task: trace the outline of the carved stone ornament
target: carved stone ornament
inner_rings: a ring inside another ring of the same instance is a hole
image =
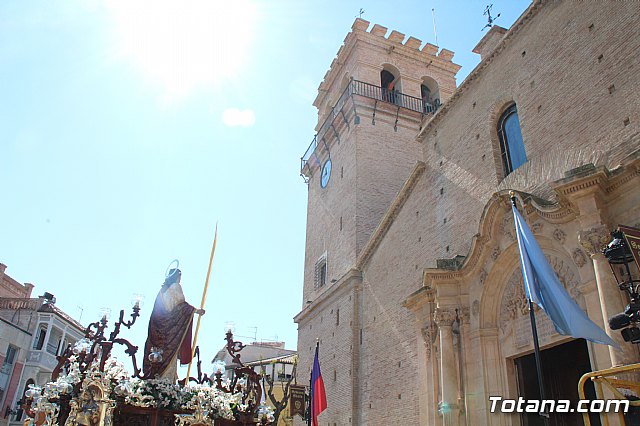
[[[585,248],[589,255],[601,253],[602,249],[604,249],[611,239],[610,233],[606,227],[601,225],[587,230],[580,231],[578,234],[578,239],[581,245]]]
[[[527,314],[528,310],[528,305],[524,288],[524,283],[522,277],[521,270],[517,269],[512,275],[507,284],[507,287],[502,299],[499,324],[501,330],[505,331],[507,326],[516,318]]]
[[[502,232],[510,239],[508,240],[514,241],[515,239],[515,228],[513,220],[513,215],[511,214],[505,214],[502,221],[501,226]]]
[[[463,324],[469,324],[470,320],[470,307],[468,306],[464,306],[459,309],[458,314],[460,319]]]
[[[448,326],[452,326],[453,323],[456,319],[457,315],[455,309],[450,309],[436,308],[436,310],[434,313],[434,321],[438,327]]]
[[[564,244],[566,239],[566,234],[562,229],[558,228],[556,228],[553,233],[553,238],[561,244]]]
[[[494,261],[497,260],[497,259],[501,253],[501,250],[499,246],[496,246],[492,251],[491,257]]]
[[[472,306],[471,311],[475,319],[476,318],[479,316],[480,304],[479,300],[474,300],[472,304]]]
[[[505,291],[502,298],[499,320],[499,327],[504,333],[508,326],[517,318],[521,316],[528,315],[528,304],[525,293],[521,269],[519,266],[512,274],[507,283]],[[547,256],[547,259],[557,275],[560,281],[573,299],[584,309],[584,302],[580,296],[578,288],[578,280],[570,265],[565,264],[563,260],[553,256]]]
[[[577,266],[581,268],[582,267],[586,264],[587,260],[587,258],[584,252],[579,248],[575,248],[572,252],[572,258],[574,262]]]
[[[487,271],[483,269],[480,274],[479,279],[481,285],[483,285],[488,275]]]
[[[425,351],[427,359],[431,358],[432,351],[438,334],[438,327],[434,321],[430,321],[430,322],[426,324],[421,328],[421,332],[424,340],[425,346]]]
[[[531,229],[534,234],[538,234],[542,233],[543,228],[543,224],[540,222],[535,222],[531,227]]]

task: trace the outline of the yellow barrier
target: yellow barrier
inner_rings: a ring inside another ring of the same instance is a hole
[[[612,376],[628,373],[640,372],[640,363],[627,365],[596,371],[584,374],[579,381],[578,386],[579,398],[582,400],[586,399],[584,387],[585,383],[590,379],[594,384],[596,394],[598,399],[604,399],[603,386],[613,394],[615,399],[627,399],[627,396],[621,393],[619,389],[625,389],[633,391],[636,395],[640,397],[640,383],[632,381],[618,379]],[[583,418],[585,426],[591,426],[588,413],[583,413]],[[601,414],[602,426],[609,426],[608,417]],[[640,399],[629,403],[630,407],[640,407]],[[625,426],[625,422],[623,413],[618,413],[621,424]]]

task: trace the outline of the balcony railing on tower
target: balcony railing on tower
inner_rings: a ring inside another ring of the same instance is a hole
[[[327,131],[331,128],[336,117],[340,115],[346,120],[343,108],[349,98],[353,95],[359,96],[390,104],[426,115],[434,113],[440,107],[440,102],[438,98],[431,102],[393,90],[389,90],[366,82],[355,80],[351,80],[330,112],[314,137],[311,143],[301,158],[301,174],[306,181],[306,178],[302,172],[311,159],[315,152],[320,141],[322,141]]]

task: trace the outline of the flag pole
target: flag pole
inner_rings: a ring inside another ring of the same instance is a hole
[[[312,418],[312,413],[313,395],[313,391],[312,387],[313,385],[312,380],[313,376],[312,373],[312,369],[310,370],[309,389],[309,402],[307,422],[307,426],[311,426]]]
[[[213,260],[216,247],[217,237],[217,222],[216,224],[214,238],[208,268],[200,306],[200,310],[204,309],[209,282],[212,265]],[[189,381],[191,368],[195,354],[197,338],[201,322],[202,315],[199,313],[192,345],[192,355],[191,360],[189,364],[185,381],[185,386]]]
[[[540,396],[541,401],[546,400],[546,396],[543,377],[538,336],[535,316],[533,303],[530,297],[528,297],[528,304],[534,347],[534,352],[537,374]],[[549,414],[541,410],[538,414],[544,419],[545,426],[549,426]],[[517,209],[516,203],[515,192],[511,190],[509,194],[513,208]],[[515,222],[513,226],[517,226]],[[524,280],[524,273],[523,278]]]

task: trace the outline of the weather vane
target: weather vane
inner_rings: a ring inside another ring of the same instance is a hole
[[[487,5],[483,14],[483,15],[487,16],[488,22],[482,29],[483,32],[485,28],[491,28],[498,17],[500,17],[500,13],[494,17],[491,16],[491,11],[493,4],[489,4],[491,5]]]
[[[366,11],[362,8],[360,8],[358,13],[358,17],[361,18],[362,16],[365,12]]]

